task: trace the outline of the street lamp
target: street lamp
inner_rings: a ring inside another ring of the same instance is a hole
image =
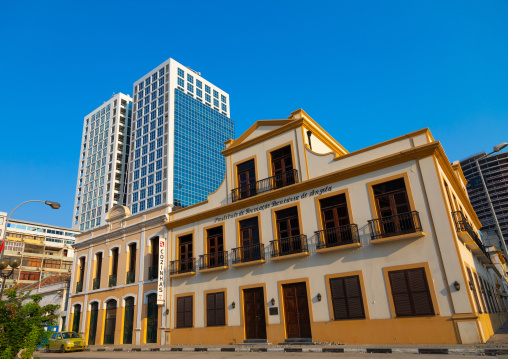
[[[487,157],[494,153],[498,152],[508,146],[508,143],[504,142],[493,147],[493,151],[480,157],[475,160],[476,166],[481,178],[484,190],[487,197],[488,202],[496,227],[505,257],[508,258],[508,250],[498,221],[486,184],[479,164],[479,160]]]
[[[11,258],[8,262],[7,259],[0,259],[0,275],[3,279],[2,284],[0,291],[0,300],[3,296],[3,292],[5,284],[6,279],[10,277],[13,273],[15,268],[17,268],[20,264],[20,259],[18,258]],[[12,267],[11,268],[11,269],[8,273],[4,273],[3,270],[8,266]]]
[[[41,202],[49,206],[53,209],[59,209],[60,207],[60,203],[52,201],[32,200],[28,200],[17,205],[9,214],[6,219],[5,227],[7,230],[7,225],[9,220],[11,216],[17,208],[26,203],[31,202]],[[0,248],[2,248],[4,245],[5,240],[6,236],[6,231],[5,229],[1,236]],[[4,250],[0,251],[0,261],[3,257],[3,254]],[[3,267],[4,269],[7,265]]]

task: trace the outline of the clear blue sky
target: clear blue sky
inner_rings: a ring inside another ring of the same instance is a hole
[[[0,1],[0,77],[2,85],[0,89],[0,211],[8,212],[18,203],[28,199],[48,199],[62,202],[62,209],[55,211],[41,204],[28,204],[18,210],[14,218],[70,227],[77,174],[83,117],[118,92],[132,94],[132,83],[170,57],[198,71],[230,94],[232,115],[238,136],[256,120],[285,118],[294,110],[302,108],[328,131],[348,150],[353,151],[427,126],[442,143],[451,162],[508,140],[508,1],[496,1],[192,1]]]

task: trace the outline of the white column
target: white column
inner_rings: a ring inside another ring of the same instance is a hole
[[[136,324],[135,331],[136,335],[135,340],[135,345],[140,345],[141,337],[140,338],[142,308],[143,302],[143,294],[142,289],[143,291],[144,271],[144,263],[145,241],[145,231],[143,227],[140,236],[140,250],[139,271],[138,284],[137,307]]]

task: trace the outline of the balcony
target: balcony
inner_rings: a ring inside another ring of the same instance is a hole
[[[115,287],[117,284],[117,275],[110,275],[109,278],[109,282],[108,286],[111,287]]]
[[[362,247],[359,238],[358,228],[356,224],[346,225],[314,232],[317,238],[317,252],[322,253],[352,248]]]
[[[158,276],[158,266],[152,266],[148,268],[148,280],[152,280],[157,278]]]
[[[195,258],[188,258],[183,260],[175,261],[171,261],[170,264],[170,276],[176,276],[191,275],[195,274],[195,267],[196,262]]]
[[[307,236],[303,234],[294,236],[271,241],[272,245],[271,259],[274,260],[284,259],[302,256],[307,256],[308,254]]]
[[[481,262],[486,264],[491,263],[490,256],[482,242],[470,224],[461,211],[456,211],[451,213],[452,214],[459,239],[478,257]]]
[[[199,256],[199,271],[206,271],[223,270],[228,268],[228,251],[221,251],[219,252],[202,255]]]
[[[298,170],[292,170],[271,177],[236,188],[232,190],[232,201],[234,202],[238,200],[250,197],[288,186],[293,184],[298,183]]]
[[[100,278],[94,278],[93,281],[93,290],[99,289],[100,287]]]
[[[134,283],[135,279],[135,271],[129,271],[128,273],[127,271],[126,280],[126,284]]]
[[[382,243],[405,239],[416,239],[424,236],[425,234],[422,230],[419,214],[417,211],[410,212],[389,216],[368,221],[371,234],[371,239],[373,244],[377,244]]]
[[[76,293],[79,293],[83,291],[83,282],[77,282],[76,285]]]
[[[260,243],[259,244],[255,244],[247,246],[232,249],[232,266],[236,267],[241,266],[253,264],[264,263],[265,261],[264,244]]]

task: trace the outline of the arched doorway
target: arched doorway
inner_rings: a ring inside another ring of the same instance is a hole
[[[157,343],[157,336],[158,316],[157,295],[154,293],[147,296],[147,326],[146,343]]]
[[[95,345],[96,334],[97,330],[97,323],[98,315],[99,303],[95,302],[91,304],[90,316],[89,337],[88,341],[88,345]]]
[[[128,297],[130,298],[125,299],[125,303],[124,324],[124,331],[123,344],[132,344],[132,340],[134,325],[134,298],[132,297]]]
[[[117,301],[111,298],[106,304],[106,316],[105,320],[104,339],[104,344],[114,344],[114,339],[116,323],[117,307]]]
[[[73,318],[72,331],[79,333],[79,326],[81,314],[81,306],[80,304],[76,304],[75,306],[74,304],[74,314]]]

